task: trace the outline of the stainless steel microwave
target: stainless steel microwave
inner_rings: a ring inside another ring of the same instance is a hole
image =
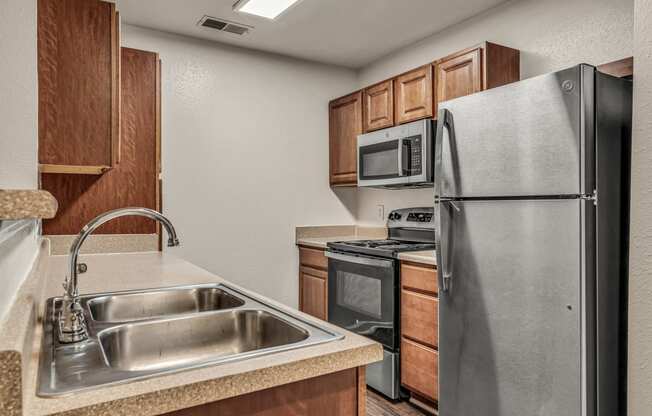
[[[358,150],[358,186],[365,187],[400,188],[405,187],[424,187],[433,186],[434,133],[436,129],[434,120],[421,120],[369,133],[358,136],[357,144]]]

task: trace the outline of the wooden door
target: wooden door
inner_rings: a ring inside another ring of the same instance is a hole
[[[43,222],[43,233],[50,235],[64,235],[77,234],[86,223],[96,216],[109,210],[131,206],[159,209],[160,133],[160,61],[157,53],[127,48],[122,48],[122,72],[121,99],[123,104],[121,110],[122,158],[118,165],[101,176],[48,174],[41,174],[41,187],[53,194],[58,201],[60,208],[56,217]],[[159,230],[158,223],[146,218],[134,216],[119,218],[104,225],[96,232],[102,234],[156,234]]]
[[[367,88],[364,91],[363,103],[364,121],[364,131],[367,132],[384,128],[391,127],[394,125],[394,101],[393,80],[388,80]]]
[[[335,186],[357,186],[357,136],[362,133],[362,93],[359,91],[330,102],[329,109],[329,147],[330,185]]]
[[[117,163],[119,158],[119,62],[120,58],[118,16],[113,3],[95,0],[38,0],[38,28],[39,162],[42,166],[42,171],[51,172],[88,173],[102,173]]]
[[[437,74],[436,78],[437,90],[437,101],[440,102],[482,91],[483,87],[482,80],[482,48],[476,48],[443,59],[438,61],[436,70]]]
[[[399,76],[395,79],[395,85],[396,121],[398,124],[405,123],[433,116],[433,92],[434,94],[432,71],[432,65],[427,65]]]

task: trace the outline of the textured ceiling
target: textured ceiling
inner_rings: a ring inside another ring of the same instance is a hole
[[[397,49],[500,4],[503,0],[302,0],[288,11],[273,21],[233,11],[232,7],[236,0],[115,0],[124,23],[276,53],[326,63],[359,68]],[[247,35],[241,36],[220,32],[197,26],[197,22],[204,14],[253,26],[253,30]]]

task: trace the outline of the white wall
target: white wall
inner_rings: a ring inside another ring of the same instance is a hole
[[[632,180],[630,265],[629,316],[629,387],[628,392],[629,416],[647,416],[652,410],[652,255],[652,183],[651,179],[652,153],[652,117],[652,54],[652,2],[648,0],[636,0],[634,34],[634,57],[635,61]]]
[[[330,99],[356,88],[356,75],[354,71],[297,60],[124,25],[121,42],[126,46],[159,52],[162,63],[162,96],[163,212],[171,218],[179,232],[182,246],[171,251],[232,281],[293,306],[297,305],[298,281],[298,256],[294,241],[295,225],[353,224],[356,208],[355,190],[330,190],[328,183],[328,131],[327,104]]]
[[[359,87],[363,87],[481,42],[490,41],[519,49],[521,53],[521,67],[522,79],[561,69],[580,63],[600,64],[632,55],[633,0],[520,0],[508,2],[484,13],[440,32],[384,58],[362,69],[359,75]],[[379,223],[376,214],[376,204],[385,204],[385,212],[395,208],[432,204],[432,190],[406,190],[400,191],[360,190],[357,217],[361,223]]]
[[[0,66],[0,189],[33,189],[37,187],[37,118],[36,25],[36,0],[3,0],[0,6],[0,55],[2,64]]]
[[[37,129],[36,14],[36,0],[3,0],[0,6],[0,112],[0,189],[33,189],[37,187],[37,148],[38,144]],[[18,233],[0,245],[0,320],[2,320],[12,299],[31,268],[38,250],[37,227],[32,226]]]

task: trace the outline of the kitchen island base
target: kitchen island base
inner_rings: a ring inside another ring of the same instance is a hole
[[[276,387],[169,413],[163,416],[244,416],[248,415],[265,416],[364,416],[366,412],[365,408],[366,394],[365,367],[358,367]]]

